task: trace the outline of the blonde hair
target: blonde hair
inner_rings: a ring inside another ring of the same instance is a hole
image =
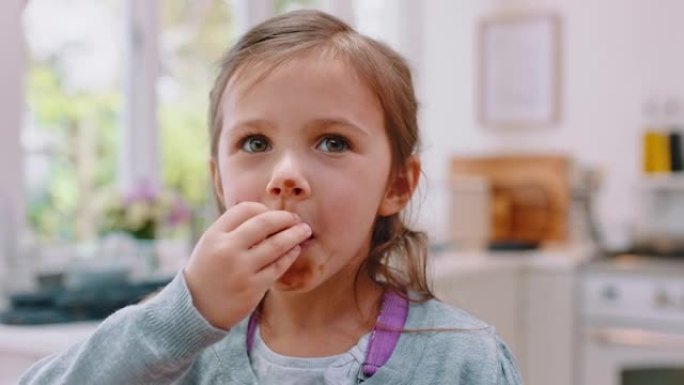
[[[390,142],[392,158],[391,177],[404,172],[407,160],[419,150],[419,137],[417,119],[417,104],[410,70],[402,57],[386,45],[357,32],[339,19],[318,11],[303,10],[288,13],[268,20],[252,28],[226,53],[221,62],[220,71],[210,95],[209,123],[212,160],[217,158],[219,137],[222,125],[221,100],[229,81],[240,70],[257,68],[265,74],[287,61],[315,50],[345,61],[377,97],[384,112],[385,129]],[[401,292],[414,291],[421,301],[434,297],[427,283],[426,270],[427,239],[425,233],[408,229],[399,213],[384,217],[378,217],[374,223],[369,255],[359,270],[367,273],[377,281]],[[221,211],[226,210],[218,200]]]

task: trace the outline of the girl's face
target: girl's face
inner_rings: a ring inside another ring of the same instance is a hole
[[[369,250],[372,227],[377,216],[393,214],[399,210],[387,190],[391,161],[390,143],[384,128],[383,110],[378,100],[342,61],[308,54],[282,65],[255,82],[255,74],[245,69],[228,84],[221,107],[223,119],[216,162],[212,168],[216,193],[228,209],[240,201],[258,201],[273,209],[286,210],[297,214],[313,229],[313,236],[302,245],[302,253],[272,290],[308,291],[335,277],[345,280],[354,275]]]

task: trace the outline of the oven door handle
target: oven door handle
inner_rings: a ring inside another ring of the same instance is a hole
[[[672,349],[684,351],[684,334],[676,334],[647,331],[640,329],[612,328],[610,329],[601,329],[590,331],[590,336],[591,340],[604,345],[621,346],[644,348],[667,349]]]

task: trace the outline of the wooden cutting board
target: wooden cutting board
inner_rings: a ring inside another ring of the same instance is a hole
[[[554,155],[506,155],[508,156],[456,157],[451,158],[450,172],[452,179],[464,176],[479,176],[487,179],[490,186],[491,227],[490,232],[492,241],[530,241],[534,242],[561,241],[567,240],[570,199],[570,177],[571,163],[569,157]]]

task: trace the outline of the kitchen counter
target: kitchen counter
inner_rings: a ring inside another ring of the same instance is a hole
[[[593,273],[618,273],[628,275],[649,275],[678,278],[684,277],[684,258],[680,257],[658,257],[654,256],[648,257],[629,254],[624,254],[608,259],[597,260],[583,267],[583,270],[591,271]]]
[[[97,322],[78,323],[47,325],[26,326],[0,325],[0,385],[16,384],[17,380],[25,370],[42,357],[64,350],[90,336],[97,326]]]
[[[539,271],[573,271],[583,264],[590,261],[594,252],[590,246],[577,246],[567,247],[550,247],[538,250],[526,251],[504,251],[470,250],[449,250],[430,253],[429,270],[434,276],[439,276],[444,273],[478,271],[482,270],[508,268],[532,269]]]
[[[58,324],[50,325],[18,326],[12,325],[0,325],[0,355],[4,352],[13,352],[19,355],[34,356],[41,356],[49,354],[65,349],[74,344],[88,337],[95,329],[99,323],[97,322],[81,322],[79,323]]]

